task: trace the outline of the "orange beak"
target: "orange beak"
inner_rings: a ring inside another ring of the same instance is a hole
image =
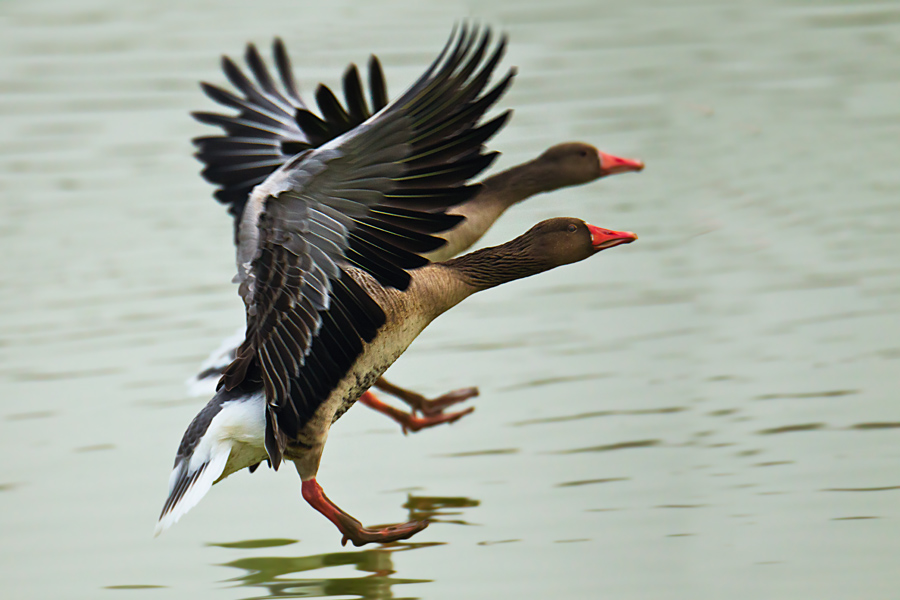
[[[637,235],[631,232],[615,231],[601,228],[588,224],[587,226],[591,234],[592,241],[592,245],[595,251],[607,249],[618,245],[630,243],[638,239]]]
[[[599,151],[601,169],[604,176],[632,171],[638,172],[644,169],[644,164],[641,160],[628,158],[623,158],[615,156]]]

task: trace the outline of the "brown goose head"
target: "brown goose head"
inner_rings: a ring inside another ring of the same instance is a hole
[[[575,218],[555,218],[540,222],[522,235],[502,245],[479,250],[442,263],[455,271],[462,280],[477,289],[484,289],[533,275],[564,265],[584,260],[600,251],[637,240],[637,236],[633,233],[608,230],[597,227]]]
[[[590,144],[579,142],[569,142],[551,146],[535,160],[538,169],[546,179],[547,192],[566,186],[584,184],[609,175],[633,171],[641,171],[644,167],[644,163],[638,159],[622,158],[605,153]]]
[[[519,238],[528,249],[528,253],[543,263],[543,269],[549,269],[583,260],[603,250],[635,241],[638,237],[634,233],[604,229],[587,223],[577,218],[562,217],[546,220],[537,224]]]

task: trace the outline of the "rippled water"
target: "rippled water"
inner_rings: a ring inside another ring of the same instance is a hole
[[[895,2],[752,1],[679,3],[582,1],[321,3],[313,8],[297,2],[80,2],[7,0],[0,7],[4,33],[0,47],[0,236],[6,262],[0,274],[0,593],[5,598],[191,597],[490,598],[880,598],[896,596],[900,542],[900,410],[896,401],[900,352],[900,150],[900,9]],[[512,38],[507,62],[521,71],[504,103],[517,113],[495,141],[503,167],[531,158],[553,143],[577,138],[647,162],[648,170],[541,197],[512,210],[488,235],[488,244],[508,239],[546,216],[569,215],[640,234],[639,243],[473,298],[436,322],[390,372],[394,381],[431,394],[477,383],[476,412],[453,426],[404,437],[390,422],[357,407],[334,428],[319,477],[331,497],[368,524],[432,515],[436,523],[408,543],[386,548],[342,549],[333,527],[303,503],[292,472],[240,474],[215,487],[196,509],[160,539],[151,539],[177,441],[204,399],[189,398],[182,382],[243,317],[232,276],[231,224],[198,175],[189,139],[206,131],[187,112],[211,108],[196,81],[224,82],[216,57],[284,36],[307,94],[319,79],[334,84],[345,64],[378,52],[396,94],[439,50],[453,21],[466,15],[503,28]]]

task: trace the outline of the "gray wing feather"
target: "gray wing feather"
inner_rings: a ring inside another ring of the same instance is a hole
[[[320,312],[328,309],[332,280],[338,276],[340,263],[349,244],[348,232],[353,226],[353,219],[368,216],[370,206],[382,203],[395,178],[404,174],[405,168],[399,160],[408,156],[410,147],[406,142],[413,132],[409,119],[401,115],[347,134],[308,154],[302,165],[289,173],[286,189],[268,197],[256,225],[261,233],[251,268],[245,272],[247,285],[241,288],[250,315],[254,315],[259,323],[255,331],[267,394],[271,402],[280,406],[289,395],[289,379],[298,375],[322,323]],[[285,320],[288,315],[299,311],[307,318]]]
[[[472,82],[469,78],[484,51],[472,49],[480,37],[483,47],[488,36],[463,28],[455,45],[456,32],[426,73],[398,99],[359,126],[292,159],[254,190],[240,223],[237,279],[247,310],[247,336],[222,381],[228,390],[240,384],[254,362],[258,364],[269,408],[266,446],[276,467],[284,441],[277,422],[284,416],[296,428],[299,411],[309,414],[310,402],[322,401],[322,381],[338,379],[361,346],[359,340],[372,338],[380,309],[345,277],[344,268],[353,264],[370,273],[384,285],[405,289],[410,277],[406,270],[428,263],[420,254],[440,246],[441,241],[432,235],[459,223],[444,211],[475,193],[466,181],[488,166],[494,155],[483,153],[483,142],[505,122],[508,113],[494,120],[494,125],[476,128],[478,119],[508,85],[512,72],[487,95],[478,98],[488,79]],[[307,374],[319,382],[298,380],[327,315],[330,329],[313,365],[325,365],[328,371]],[[340,297],[335,314],[328,313],[338,280]],[[492,56],[494,65],[505,47],[504,39]],[[462,146],[462,151],[445,152],[448,143]],[[298,396],[291,399],[292,381]]]

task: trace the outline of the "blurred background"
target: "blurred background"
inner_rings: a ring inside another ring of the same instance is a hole
[[[900,366],[900,148],[900,6],[895,2],[751,0],[681,2],[584,0],[319,2],[7,0],[0,5],[0,245],[5,259],[0,275],[0,592],[4,598],[691,598],[885,598],[897,594],[900,541],[900,407],[896,406]],[[515,108],[513,120],[491,143],[502,155],[495,170],[526,161],[558,141],[583,140],[614,154],[645,159],[648,169],[536,198],[507,212],[482,243],[506,241],[545,217],[565,215],[640,234],[638,243],[473,298],[436,321],[388,373],[395,382],[432,395],[477,384],[476,412],[456,424],[404,437],[393,423],[358,406],[332,429],[319,478],[333,499],[368,525],[429,516],[437,522],[407,543],[384,548],[342,549],[334,527],[305,504],[292,469],[234,474],[161,538],[151,538],[179,437],[207,398],[190,398],[183,383],[244,316],[234,287],[231,220],[200,176],[189,139],[218,131],[193,122],[188,111],[215,109],[197,86],[199,80],[225,85],[218,56],[240,57],[253,40],[268,58],[273,35],[284,37],[305,96],[321,81],[337,87],[345,65],[379,54],[395,97],[433,60],[456,21],[468,16],[510,34],[506,64],[520,73],[499,108]]]

